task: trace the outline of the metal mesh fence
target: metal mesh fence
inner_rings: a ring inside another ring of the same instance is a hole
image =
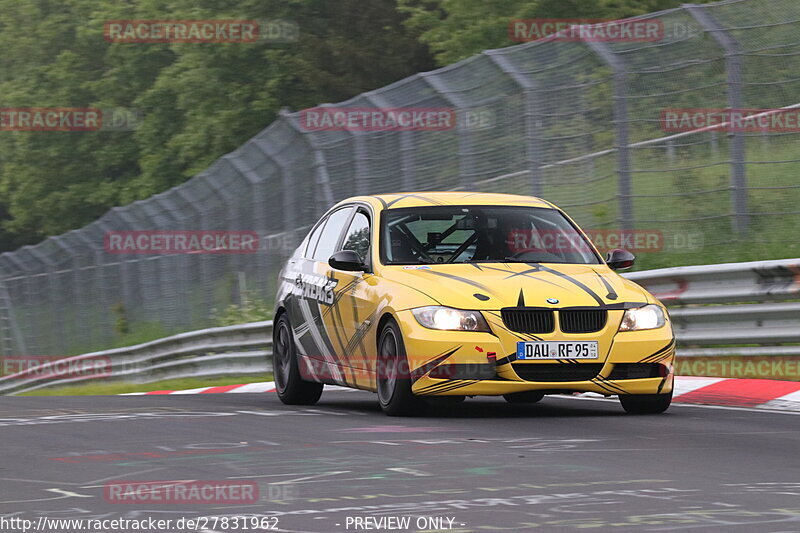
[[[800,3],[795,0],[736,0],[672,10],[646,16],[660,22],[664,32],[658,39],[643,41],[550,38],[484,53],[436,71],[420,74],[327,108],[455,108],[458,126],[444,131],[309,131],[298,113],[286,113],[255,137],[184,184],[146,200],[112,210],[89,226],[0,256],[0,354],[66,354],[105,348],[118,341],[123,330],[175,332],[212,325],[212,314],[247,297],[271,301],[279,268],[308,228],[333,203],[351,195],[416,190],[470,190],[540,195],[564,208],[585,228],[656,228],[665,235],[661,253],[640,259],[644,267],[796,256],[798,251],[793,229],[800,220],[800,134],[796,131],[703,129],[676,133],[664,132],[664,109],[731,108],[771,109],[800,104]],[[252,230],[261,236],[259,251],[253,254],[110,254],[104,250],[104,235],[119,230]]]

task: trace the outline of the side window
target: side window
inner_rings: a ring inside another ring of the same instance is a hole
[[[360,211],[355,215],[345,236],[342,248],[344,250],[351,250],[357,252],[362,259],[368,264],[370,257],[370,222],[368,217],[364,212]]]
[[[349,217],[352,212],[352,207],[345,207],[330,214],[320,235],[315,251],[311,254],[311,258],[316,261],[327,262],[329,258],[334,252],[340,236]]]
[[[304,255],[305,258],[311,258],[316,248],[321,234],[327,222],[327,218],[320,222],[313,231],[309,237],[307,246]]]

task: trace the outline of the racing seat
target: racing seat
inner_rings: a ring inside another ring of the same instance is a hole
[[[390,230],[391,251],[391,260],[395,262],[414,262],[418,260],[418,258],[413,252],[413,247],[412,247],[408,237],[396,227],[395,227]]]

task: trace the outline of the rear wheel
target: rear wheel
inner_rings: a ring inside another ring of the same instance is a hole
[[[320,399],[324,384],[306,381],[301,378],[290,322],[286,314],[282,314],[275,325],[273,336],[273,370],[277,394],[283,403],[289,405],[313,405]]]
[[[512,393],[503,395],[504,399],[509,403],[515,404],[536,403],[543,399],[544,393],[537,391],[526,391],[522,392]]]
[[[381,331],[378,340],[377,375],[377,392],[380,405],[385,414],[392,416],[410,416],[423,413],[426,404],[411,392],[411,379],[404,345],[399,328],[394,321],[388,321]]]
[[[668,409],[671,403],[672,397],[672,392],[665,394],[635,395],[620,395],[619,398],[622,406],[627,413],[632,414],[657,414],[662,413]]]

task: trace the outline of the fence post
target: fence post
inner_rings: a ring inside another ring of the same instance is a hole
[[[725,57],[728,93],[728,107],[732,110],[741,110],[743,106],[743,87],[744,78],[741,48],[737,40],[727,32],[725,28],[701,5],[685,4],[684,8],[723,49],[725,53]],[[741,234],[747,233],[749,224],[747,189],[747,181],[745,163],[745,138],[741,131],[730,131],[731,188],[732,192],[731,204],[734,216],[732,223],[734,232]]]
[[[613,77],[613,121],[615,128],[615,147],[617,154],[618,178],[618,193],[620,209],[620,221],[622,229],[628,230],[633,229],[634,213],[633,215],[629,134],[628,127],[628,90],[627,69],[623,60],[613,52],[605,42],[590,40],[582,41],[607,65],[612,69]]]
[[[539,136],[540,125],[538,121],[538,97],[536,93],[538,86],[534,79],[520,73],[502,51],[496,50],[491,50],[483,52],[503,73],[507,75],[521,88],[524,99],[525,152],[526,156],[526,166],[530,174],[530,191],[533,196],[543,196],[543,178],[541,168],[542,164],[541,157],[541,140]]]

